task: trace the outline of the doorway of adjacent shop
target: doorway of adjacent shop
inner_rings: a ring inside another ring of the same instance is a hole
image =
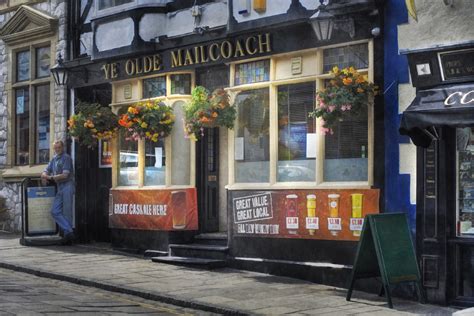
[[[220,155],[219,146],[219,128],[209,128],[204,130],[204,135],[196,144],[196,182],[198,197],[199,219],[200,233],[211,233],[226,230],[226,225],[219,223],[219,219],[223,217],[221,213],[227,210],[222,208],[219,199],[220,193],[219,176],[219,159]],[[228,87],[229,77],[228,66],[222,65],[220,66],[198,69],[196,71],[196,85],[203,86],[211,92],[216,89]]]
[[[75,202],[76,230],[81,242],[108,242],[110,238],[108,226],[108,212],[109,190],[111,188],[112,180],[111,165],[102,159],[104,152],[111,151],[103,144],[99,147],[90,148],[78,145],[76,141],[74,144],[75,161],[76,197]],[[91,104],[98,103],[102,105],[109,105],[111,101],[112,92],[110,84],[104,84],[87,87],[75,88],[73,98],[75,107],[80,101],[84,104]]]

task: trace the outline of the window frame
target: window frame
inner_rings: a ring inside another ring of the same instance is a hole
[[[10,82],[7,86],[10,113],[9,120],[9,141],[11,145],[9,147],[7,160],[9,165],[15,168],[30,168],[36,166],[43,166],[48,163],[36,163],[37,159],[36,153],[37,149],[36,129],[38,116],[36,102],[36,87],[44,85],[49,85],[49,126],[50,130],[49,149],[49,160],[53,155],[53,146],[55,129],[54,124],[55,109],[54,108],[54,82],[51,75],[42,77],[37,77],[36,70],[37,66],[36,53],[38,48],[50,47],[50,68],[54,62],[53,53],[55,50],[55,41],[50,39],[44,40],[34,41],[28,45],[22,44],[14,46],[8,47],[8,51],[11,56],[11,62],[8,67],[10,74]],[[29,159],[28,164],[17,164],[17,146],[16,105],[16,91],[21,88],[27,89],[29,94],[29,100],[28,107],[30,112],[29,123]],[[17,53],[27,51],[30,53],[29,80],[17,81]]]
[[[326,189],[335,188],[339,189],[350,188],[371,188],[373,184],[374,136],[374,101],[370,101],[368,107],[368,133],[367,137],[368,145],[367,151],[368,167],[367,181],[346,181],[324,182],[325,136],[318,132],[321,128],[321,119],[315,119],[316,123],[317,138],[316,143],[317,153],[315,161],[316,165],[316,174],[315,181],[287,182],[277,182],[278,162],[278,107],[277,92],[279,86],[308,82],[315,82],[317,91],[324,84],[324,80],[332,78],[329,73],[323,73],[323,50],[333,48],[367,43],[368,55],[368,68],[358,70],[368,76],[369,81],[374,82],[374,45],[373,40],[361,40],[300,51],[238,61],[230,64],[230,86],[226,89],[230,94],[233,103],[239,92],[268,87],[270,96],[270,172],[269,183],[235,183],[235,130],[229,130],[228,135],[228,184],[226,188],[230,190],[257,189]],[[277,79],[277,59],[297,57],[308,53],[316,56],[317,62],[314,74],[304,76],[298,75],[283,79]],[[270,68],[269,81],[254,83],[235,86],[235,66],[242,63],[264,60],[270,58]]]
[[[195,73],[192,71],[180,71],[176,72],[162,73],[155,75],[145,76],[130,80],[117,81],[112,84],[112,101],[111,106],[114,113],[118,113],[119,110],[127,107],[137,102],[151,100],[163,101],[168,105],[174,106],[176,102],[182,101],[187,102],[191,100],[191,95],[171,94],[171,75],[182,74],[187,74],[191,75],[191,91],[195,86]],[[114,152],[112,162],[112,188],[121,190],[146,189],[170,189],[191,188],[195,187],[196,182],[195,169],[195,147],[193,142],[189,141],[190,150],[189,169],[190,175],[189,184],[185,185],[178,185],[172,184],[172,174],[173,152],[172,137],[170,135],[164,139],[165,147],[165,185],[145,185],[145,139],[138,140],[138,185],[129,186],[123,185],[119,185],[120,161],[119,163],[120,143],[118,136],[113,139],[113,144]],[[166,95],[152,98],[143,98],[143,80],[166,76]],[[119,91],[119,87],[128,84],[136,84],[136,92],[138,97],[124,102],[118,102],[117,96]],[[176,121],[172,129],[181,128],[181,122]]]

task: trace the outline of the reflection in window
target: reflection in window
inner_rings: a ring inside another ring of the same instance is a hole
[[[30,52],[28,51],[17,52],[16,67],[16,77],[17,81],[22,81],[29,80],[30,78]]]
[[[48,77],[50,74],[50,47],[44,47],[40,48],[36,48],[36,76],[37,78]]]
[[[35,100],[36,112],[36,163],[40,164],[44,163],[48,163],[49,159],[50,143],[50,97],[49,84],[45,85],[35,87],[35,94],[36,102]]]
[[[269,93],[267,88],[242,92],[236,97],[237,115],[235,130],[235,181],[240,183],[261,182],[269,182]]]
[[[29,138],[30,128],[29,121],[30,117],[29,100],[29,88],[20,88],[15,91],[15,124],[16,134],[15,138],[16,158],[16,165],[26,165],[30,163],[29,156]]]
[[[101,10],[117,6],[125,4],[134,2],[134,0],[98,0],[99,6],[99,10]]]
[[[166,76],[160,76],[162,77],[151,78],[143,80],[143,98],[150,98],[164,96],[166,95]]]
[[[315,125],[315,120],[309,117],[308,113],[314,109],[315,101],[315,82],[278,86],[278,128],[279,132],[278,149],[278,181],[283,181],[287,182],[296,181],[315,181],[316,136]]]
[[[120,134],[119,173],[118,186],[138,186],[138,142],[133,140],[126,139],[123,132]]]
[[[325,137],[324,181],[368,181],[368,161],[367,157],[368,145],[368,114],[366,110],[358,115],[345,119],[332,127],[333,133],[327,133]]]
[[[247,84],[265,81],[269,81],[269,76],[270,60],[262,60],[264,61],[259,61],[239,64],[235,66],[235,85]]]
[[[187,95],[191,94],[191,75],[189,74],[181,74],[177,75],[172,75],[170,76],[171,80],[171,94],[187,94]]]
[[[474,237],[474,132],[472,128],[466,127],[468,128],[457,128],[456,132],[457,146],[457,156],[458,200],[458,212],[457,216],[458,220],[458,236],[469,237]]]
[[[357,69],[363,69],[368,68],[368,46],[365,42],[364,44],[355,45],[333,48],[324,50],[323,54],[324,72],[326,73],[330,71],[334,66],[338,66],[340,68],[344,68],[352,66]]]
[[[160,139],[159,141],[155,142],[146,139],[145,146],[145,185],[166,185],[165,168],[165,147],[164,140]]]
[[[172,185],[190,185],[190,167],[191,147],[190,140],[185,138],[184,129],[175,127],[173,130],[171,135],[172,151],[172,166],[171,177]],[[186,103],[183,101],[178,101],[173,104],[173,112],[176,116],[175,120],[176,124],[180,123],[184,117],[184,112],[183,107]]]

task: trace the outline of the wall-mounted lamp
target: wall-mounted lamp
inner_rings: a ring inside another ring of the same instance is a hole
[[[50,70],[53,76],[55,83],[59,86],[63,86],[67,85],[68,77],[68,71],[66,67],[64,66],[63,61],[61,54],[59,54],[59,56],[57,60],[57,64],[53,67]]]
[[[324,3],[324,0],[320,0],[320,5],[318,11],[308,19],[319,41],[323,41],[330,40],[332,36],[333,29],[340,29],[346,32],[353,38],[355,34],[355,30],[354,21],[352,18],[337,19],[334,15],[328,12]]]
[[[56,65],[50,69],[54,79],[56,85],[60,86],[64,86],[68,85],[69,75],[79,73],[83,80],[86,84],[89,78],[89,72],[87,68],[83,66],[80,69],[74,70],[65,66],[61,54],[59,54]]]

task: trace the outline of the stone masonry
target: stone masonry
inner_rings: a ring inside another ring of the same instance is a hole
[[[7,51],[5,43],[0,40],[0,198],[5,197],[6,201],[5,205],[9,216],[0,216],[0,230],[17,231],[21,231],[21,212],[22,208],[21,195],[20,182],[6,183],[1,178],[2,169],[10,168],[7,164],[7,131],[9,122],[8,119],[8,102],[5,82],[10,80],[8,72],[8,60]],[[30,6],[35,9],[58,18],[57,42],[56,51],[52,52],[55,61],[60,53],[64,58],[64,54],[66,44],[65,33],[65,18],[66,0],[50,0],[32,4]],[[55,89],[52,104],[54,104],[54,134],[50,135],[56,139],[65,139],[66,133],[66,99],[65,89],[56,87],[52,80],[51,87]],[[15,14],[16,10],[0,14],[0,28]]]

